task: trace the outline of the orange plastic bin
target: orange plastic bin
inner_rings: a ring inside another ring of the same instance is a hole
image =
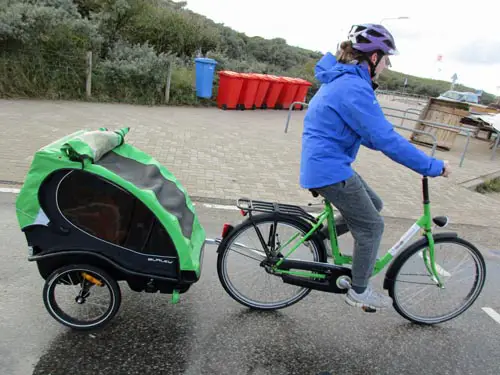
[[[268,75],[269,80],[270,79],[271,83],[267,93],[263,104],[263,108],[275,108],[278,99],[283,88],[286,82],[280,77],[272,75]]]
[[[294,78],[286,77],[281,77],[285,84],[283,88],[277,101],[276,107],[285,109],[289,109],[295,98],[299,85],[298,80]]]
[[[217,106],[224,110],[237,108],[241,90],[243,85],[244,79],[241,74],[236,72],[230,71],[219,71],[219,83],[217,99]]]
[[[254,105],[258,108],[264,108],[263,106],[266,95],[271,84],[271,80],[268,75],[257,73],[252,73],[253,76],[259,79],[259,84],[255,97]]]
[[[312,84],[308,81],[303,79],[297,78],[299,79],[295,79],[298,81],[299,87],[296,93],[295,97],[293,101],[297,101],[304,102],[306,101],[306,97],[310,86],[312,86]],[[303,105],[299,104],[295,104],[294,109],[298,109],[302,110],[303,109]]]
[[[249,109],[256,109],[255,100],[260,81],[258,77],[256,77],[252,74],[246,73],[240,73],[240,76],[244,79],[242,88],[240,94],[237,107],[242,110]]]

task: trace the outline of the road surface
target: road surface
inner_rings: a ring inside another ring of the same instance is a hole
[[[488,278],[482,295],[467,313],[452,321],[435,327],[420,327],[407,322],[393,310],[368,314],[348,306],[340,296],[313,292],[300,303],[278,312],[268,313],[251,312],[231,299],[224,291],[217,278],[215,246],[207,246],[201,281],[185,294],[178,305],[171,305],[167,295],[153,295],[133,293],[122,283],[123,301],[119,313],[104,330],[88,333],[75,333],[54,321],[45,310],[41,296],[43,284],[34,263],[27,262],[26,244],[15,219],[14,194],[0,194],[0,230],[2,241],[0,245],[0,371],[1,375],[55,375],[182,374],[191,375],[208,374],[297,375],[325,373],[336,374],[499,374],[500,325],[481,308],[488,307],[500,313],[498,286],[500,282],[500,253],[487,250],[499,243],[497,234],[485,228],[458,227],[461,235],[481,245],[487,261]],[[218,236],[223,223],[241,220],[238,211],[219,209],[198,203],[198,212],[210,238]],[[388,219],[382,248],[386,249],[410,225],[410,221]],[[353,243],[347,234],[340,244],[346,249]],[[376,278],[376,286],[380,286],[380,278]]]

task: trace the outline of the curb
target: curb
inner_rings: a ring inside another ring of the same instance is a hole
[[[500,177],[500,171],[497,171],[492,173],[485,175],[480,176],[476,178],[459,183],[458,185],[464,187],[469,190],[474,191],[475,191],[475,188],[488,180],[495,178]]]
[[[22,186],[23,183],[21,182],[12,181],[6,180],[0,180],[0,186]]]

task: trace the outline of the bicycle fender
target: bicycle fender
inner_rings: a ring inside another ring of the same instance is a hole
[[[413,252],[417,248],[428,244],[428,239],[426,235],[422,235],[424,236],[410,245],[394,258],[387,271],[384,280],[383,285],[383,289],[388,289],[389,283],[395,276],[396,271],[399,266],[396,269],[395,265],[398,264],[397,259],[407,254]],[[456,232],[443,232],[441,233],[434,233],[433,236],[434,242],[436,242],[447,239],[459,237]]]

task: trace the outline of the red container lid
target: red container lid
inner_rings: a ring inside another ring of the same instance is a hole
[[[273,75],[267,75],[267,76],[270,81],[284,83],[287,81],[282,78],[284,77],[281,77]]]
[[[240,73],[240,77],[247,79],[250,79],[255,80],[260,79],[254,75],[256,74],[250,73]]]
[[[300,85],[305,85],[310,86],[313,84],[308,81],[301,78],[296,78],[297,83],[302,84]]]
[[[241,73],[239,73],[232,71],[219,71],[219,75],[222,75],[231,77],[235,78],[239,78],[241,77]]]
[[[298,84],[300,83],[296,78],[288,77],[282,77],[282,78],[285,82],[294,84]]]
[[[258,73],[249,73],[249,75],[254,76],[252,77],[257,79],[269,81],[271,79],[267,76],[269,75]]]

